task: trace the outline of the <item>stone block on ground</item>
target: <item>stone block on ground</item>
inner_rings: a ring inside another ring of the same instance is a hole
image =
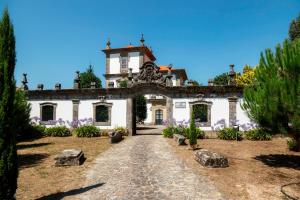
[[[205,149],[201,149],[201,150],[196,151],[194,155],[195,156],[195,160],[197,161],[203,166],[207,167],[220,168],[228,167],[228,159],[225,157],[217,153],[209,151]]]
[[[123,138],[123,136],[121,132],[117,131],[115,132],[109,132],[109,134],[108,134],[110,139],[110,143],[116,143],[120,142]]]
[[[71,149],[67,149],[63,151],[60,154],[55,157],[56,163],[55,161],[55,166],[72,166],[81,165],[84,161],[84,152],[83,154],[82,150]]]
[[[173,137],[175,141],[176,141],[178,145],[185,145],[185,140],[186,138],[182,135],[178,134],[174,134]]]

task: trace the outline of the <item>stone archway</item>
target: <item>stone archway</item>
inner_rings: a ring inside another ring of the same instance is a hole
[[[159,67],[153,62],[149,61],[144,63],[140,68],[139,72],[134,78],[130,72],[128,78],[129,82],[128,86],[131,92],[127,101],[127,116],[126,120],[127,122],[127,126],[130,135],[136,135],[136,112],[135,107],[136,101],[135,97],[138,95],[144,95],[148,94],[157,95],[163,95],[165,98],[165,102],[164,121],[171,121],[173,116],[172,111],[173,105],[169,87],[172,87],[171,82],[172,75],[168,74],[167,76],[163,76],[159,71]],[[155,109],[152,113],[152,118],[155,113]]]

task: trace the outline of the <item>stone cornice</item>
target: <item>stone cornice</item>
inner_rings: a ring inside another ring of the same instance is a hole
[[[123,99],[133,97],[137,95],[152,94],[157,95],[161,95],[173,98],[196,98],[198,94],[202,94],[206,98],[217,98],[226,97],[226,98],[234,96],[237,97],[242,97],[243,88],[235,86],[184,86],[166,87],[162,85],[158,84],[150,83],[142,83],[140,84],[136,84],[129,88],[118,88],[84,89],[73,89],[51,90],[32,90],[26,91],[29,100],[65,100],[80,99],[78,100],[87,99],[100,99],[103,95],[108,99]]]

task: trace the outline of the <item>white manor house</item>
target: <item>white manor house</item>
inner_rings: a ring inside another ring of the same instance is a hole
[[[81,88],[80,83],[79,71],[74,80],[74,86],[70,89],[62,89],[60,84],[56,84],[54,89],[44,89],[42,84],[39,84],[36,90],[28,90],[27,83],[27,79],[25,74],[22,82],[32,108],[31,113],[32,119],[48,126],[63,124],[69,126],[88,123],[92,123],[96,126],[102,129],[112,129],[116,127],[126,127],[131,135],[136,134],[136,119],[135,98],[139,95],[144,95],[147,100],[147,117],[144,123],[154,125],[160,125],[165,122],[170,123],[188,123],[193,109],[197,110],[196,118],[201,129],[207,131],[212,131],[224,127],[228,127],[238,125],[241,130],[248,129],[252,124],[246,113],[242,109],[240,105],[243,99],[242,94],[243,88],[237,87],[234,83],[233,78],[235,73],[232,65],[229,74],[231,81],[225,86],[214,86],[212,82],[209,82],[208,86],[195,86],[188,78],[185,69],[176,69],[171,66],[158,65],[154,64],[156,59],[151,49],[145,45],[143,36],[140,41],[140,46],[129,45],[121,48],[111,48],[109,40],[106,47],[103,51],[106,56],[105,88],[96,88],[95,83],[92,82],[90,88]],[[125,80],[128,84],[125,89],[118,84]]]

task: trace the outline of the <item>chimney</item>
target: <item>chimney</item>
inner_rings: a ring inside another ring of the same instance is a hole
[[[44,85],[42,84],[38,84],[37,86],[37,90],[43,91],[42,90],[44,89]]]
[[[96,82],[91,82],[90,85],[91,90],[92,89],[96,89]]]
[[[213,86],[214,84],[214,83],[213,79],[209,79],[208,82],[208,86]]]
[[[55,90],[61,90],[61,84],[60,83],[56,83],[55,86]]]

